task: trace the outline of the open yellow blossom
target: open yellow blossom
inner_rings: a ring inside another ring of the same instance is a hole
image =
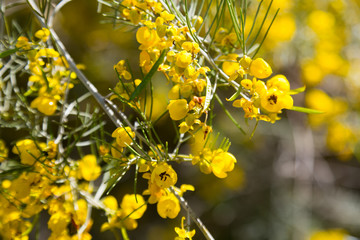
[[[171,119],[176,120],[180,120],[184,118],[187,114],[189,110],[188,104],[186,100],[184,99],[179,99],[177,100],[170,100],[170,102],[167,108],[169,111],[169,112]]]
[[[147,49],[152,46],[156,44],[159,38],[158,37],[156,30],[144,26],[144,27],[139,28],[136,34],[136,37],[137,41],[143,46],[140,46],[140,49],[143,50]]]
[[[97,179],[100,176],[101,172],[101,168],[102,167],[98,166],[96,158],[94,155],[85,155],[79,162],[79,167],[78,171],[81,177],[88,181],[92,181]]]
[[[258,59],[253,60],[250,65],[250,74],[257,78],[261,79],[269,77],[272,73],[272,70],[270,66],[265,60],[261,58],[256,58]]]
[[[54,114],[57,108],[57,100],[53,98],[44,96],[39,96],[32,101],[30,105],[31,108],[35,108],[39,110],[39,112],[40,112],[48,116],[50,116]]]
[[[265,95],[261,96],[261,105],[266,111],[275,113],[279,113],[282,109],[286,108],[287,109],[291,109],[293,106],[293,100],[291,96],[284,92],[279,90],[276,88],[270,88]]]
[[[218,149],[216,154],[212,160],[211,164],[214,175],[218,177],[219,178],[223,178],[227,177],[227,172],[229,172],[233,170],[236,162],[236,159],[231,153],[225,152],[220,149]]]
[[[181,209],[180,206],[179,201],[173,194],[169,194],[169,195],[162,196],[159,200],[157,204],[157,211],[160,216],[165,219],[167,218],[171,218],[172,219],[176,218],[179,213]]]
[[[132,142],[134,137],[135,137],[135,133],[132,131],[130,127],[118,127],[117,130],[116,128],[112,134],[112,137],[116,138],[116,143],[121,147],[125,147],[129,145],[131,145]]]
[[[39,38],[40,39],[42,40],[40,41],[46,42],[48,39],[50,35],[50,31],[46,28],[41,28],[43,29],[39,30],[35,33],[35,37]]]
[[[158,163],[152,172],[151,175],[151,181],[161,188],[167,188],[176,184],[177,180],[177,175],[173,168],[169,164],[165,163]]]

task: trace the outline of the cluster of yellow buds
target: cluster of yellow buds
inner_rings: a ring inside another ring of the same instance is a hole
[[[70,72],[68,64],[65,58],[61,56],[55,49],[47,47],[47,40],[49,42],[50,32],[47,28],[43,28],[35,33],[35,37],[40,40],[38,41],[29,42],[28,38],[21,36],[17,39],[16,47],[18,48],[18,54],[24,56],[29,61],[28,65],[28,69],[30,73],[29,82],[29,89],[25,94],[25,96],[34,95],[37,97],[31,102],[31,107],[48,116],[52,115],[56,112],[58,103],[64,95],[66,89],[74,87],[72,81],[76,78],[76,74]]]

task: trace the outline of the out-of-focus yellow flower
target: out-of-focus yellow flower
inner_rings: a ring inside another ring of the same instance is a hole
[[[41,57],[48,58],[56,58],[60,56],[60,54],[55,50],[51,48],[43,48],[39,50],[35,56],[36,59]]]
[[[330,229],[332,230],[327,230],[317,231],[311,234],[309,240],[345,240],[347,237],[346,231],[339,229]]]
[[[117,200],[114,196],[110,195],[107,196],[102,199],[103,204],[108,208],[115,211],[118,209],[118,204]]]
[[[190,53],[186,51],[182,51],[176,55],[176,60],[175,64],[179,67],[182,68],[186,68],[192,61],[192,57],[191,53]]]
[[[85,155],[79,162],[79,166],[78,171],[81,177],[85,179],[87,181],[91,181],[95,180],[100,176],[101,172],[101,168],[102,167],[98,166],[96,157],[93,155]]]
[[[290,41],[294,35],[294,34],[296,30],[296,24],[295,20],[293,16],[289,14],[284,14],[286,15],[281,15],[277,17],[276,21],[274,22],[268,35],[267,39],[274,43],[281,42]]]
[[[179,201],[173,194],[169,194],[169,195],[162,196],[159,200],[157,204],[157,211],[159,215],[163,218],[170,218],[172,219],[176,218],[181,209],[180,206]]]
[[[44,96],[39,96],[33,100],[30,105],[31,108],[35,108],[39,110],[42,113],[48,116],[50,116],[54,114],[57,108],[57,101],[56,99]]]
[[[302,78],[304,83],[308,86],[314,86],[320,83],[323,79],[325,74],[319,65],[314,61],[311,61],[304,63],[302,67]]]
[[[15,46],[18,48],[20,48],[26,50],[30,50],[31,48],[31,44],[29,42],[28,38],[24,37],[25,36],[20,36],[19,38],[18,36],[17,42]]]
[[[50,218],[48,222],[48,227],[53,233],[54,234],[58,235],[59,234],[65,230],[67,229],[67,227],[71,220],[70,216],[63,211],[59,211],[52,214],[51,214]]]
[[[161,188],[167,188],[176,184],[177,180],[177,175],[174,169],[169,164],[165,163],[161,163],[157,164],[151,174],[151,181]]]
[[[334,152],[338,154],[339,158],[342,160],[346,160],[350,158],[352,156],[353,150],[357,141],[356,142],[356,137],[351,128],[339,122],[333,122],[328,126],[328,130],[326,139],[327,147]]]
[[[126,80],[130,80],[132,77],[130,73],[130,72],[127,71],[125,66],[125,62],[124,60],[120,60],[114,67],[114,68],[120,76],[125,78]]]
[[[170,116],[172,120],[180,120],[184,118],[187,114],[189,110],[189,108],[186,100],[184,99],[180,99],[176,100],[170,100],[170,102],[167,108],[169,111]]]
[[[50,35],[50,33],[49,29],[45,28],[41,28],[43,29],[39,30],[35,33],[35,37],[36,37],[40,39],[42,40],[40,41],[46,42],[48,39]]]
[[[135,133],[132,131],[130,127],[118,127],[117,130],[116,128],[112,134],[112,137],[116,138],[116,143],[121,147],[125,147],[129,145],[131,145],[132,142],[135,137]]]
[[[250,65],[250,74],[257,78],[261,79],[269,77],[272,73],[272,70],[270,66],[265,60],[261,58],[256,58],[258,59],[253,60]]]
[[[175,232],[179,235],[174,239],[177,240],[185,240],[187,237],[190,240],[192,240],[192,238],[195,234],[195,229],[189,231],[184,228],[184,225],[185,217],[182,217],[181,222],[181,228],[177,227],[175,227]]]
[[[133,219],[140,219],[143,215],[147,208],[147,206],[142,196],[138,194],[135,197],[135,194],[126,194],[123,198],[121,203],[120,206],[123,211],[123,215],[124,217],[128,216],[132,218]]]
[[[14,147],[13,146],[12,152],[19,155],[21,160],[21,163],[24,164],[30,165],[34,164],[37,159],[41,156],[41,151],[42,151],[46,148],[46,144],[41,142],[39,142],[35,143],[33,140],[29,139],[25,139],[17,142]]]
[[[327,33],[328,31],[332,31],[333,28],[335,24],[335,18],[331,13],[319,10],[315,10],[309,15],[307,20],[310,27],[311,28],[318,34]]]
[[[317,114],[309,115],[309,120],[311,125],[315,127],[327,122],[331,121],[333,117],[339,115],[343,113],[347,110],[347,104],[344,100],[338,99],[333,99],[323,91],[318,89],[313,89],[308,91],[305,97],[305,103],[307,107],[318,110],[323,112],[325,112],[321,114]]]
[[[223,71],[229,76],[230,76],[236,72],[240,67],[240,63],[236,61],[239,56],[236,54],[229,54],[220,58],[226,61],[224,63],[223,61],[222,67]]]
[[[4,140],[0,139],[0,163],[4,161],[8,156],[8,148],[7,148]]]

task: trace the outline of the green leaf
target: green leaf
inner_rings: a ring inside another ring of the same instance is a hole
[[[20,48],[16,48],[14,49],[10,49],[0,53],[0,58],[3,58],[8,56],[18,51],[19,49]]]
[[[288,92],[290,95],[294,95],[305,91],[306,90],[306,86],[301,87],[296,89],[291,90]]]
[[[311,114],[322,114],[325,112],[317,110],[303,107],[294,106],[289,110],[298,111],[296,112],[301,112]]]
[[[150,81],[152,77],[158,69],[160,65],[163,61],[167,51],[165,49],[161,54],[159,58],[155,63],[149,72],[144,78],[142,82],[140,83],[132,94],[129,100],[134,100],[141,92],[146,86],[149,81]]]

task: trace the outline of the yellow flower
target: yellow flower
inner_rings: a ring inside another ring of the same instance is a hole
[[[336,23],[336,21],[335,17],[331,13],[322,11],[320,10],[315,10],[309,15],[307,21],[308,21],[308,25],[318,34],[321,34],[329,32],[327,31],[332,31],[333,28]]]
[[[168,97],[170,100],[174,100],[179,99],[180,95],[180,86],[181,85],[177,84],[173,86],[168,93]]]
[[[120,60],[114,67],[114,68],[117,72],[119,75],[119,76],[123,77],[127,80],[130,80],[132,76],[131,76],[130,72],[127,71],[125,66],[125,62],[124,60]]]
[[[169,111],[169,112],[171,119],[176,120],[180,120],[184,118],[187,114],[189,110],[187,102],[185,99],[180,99],[176,100],[170,100],[170,102],[167,108]]]
[[[182,51],[176,55],[176,60],[175,64],[179,67],[182,68],[186,68],[192,61],[192,54],[184,50],[185,51]]]
[[[187,238],[190,240],[192,240],[192,238],[195,234],[195,229],[191,231],[186,230],[184,227],[184,223],[185,217],[182,217],[181,224],[181,228],[177,227],[175,227],[175,231],[178,235],[178,237],[174,239],[177,240],[183,240]]]
[[[344,230],[338,229],[331,229],[329,230],[317,231],[312,234],[310,238],[310,240],[345,240],[347,237],[348,236]]]
[[[17,42],[15,46],[18,48],[21,48],[25,50],[30,50],[31,48],[31,44],[29,42],[28,38],[24,37],[25,36],[20,36],[17,40]]]
[[[20,155],[21,163],[30,165],[34,164],[37,159],[41,156],[41,151],[45,149],[46,148],[46,144],[41,142],[35,144],[34,140],[29,139],[25,139],[17,142],[13,149],[12,148],[13,153]]]
[[[138,194],[135,197],[135,194],[126,194],[123,198],[122,202],[121,202],[120,206],[123,211],[123,216],[125,217],[129,216],[128,217],[132,219],[140,219],[143,215],[147,208],[147,206],[142,196]]]
[[[131,129],[130,127],[118,127],[117,130],[116,128],[112,134],[112,137],[116,138],[116,143],[121,147],[125,147],[132,144],[133,138],[135,138],[135,134]]]
[[[85,179],[87,181],[91,181],[95,180],[100,176],[101,172],[101,168],[102,167],[98,166],[96,158],[94,155],[85,155],[79,162],[79,166],[78,171],[81,177]]]
[[[157,211],[160,216],[165,219],[167,218],[171,218],[172,219],[176,218],[181,209],[180,206],[179,201],[173,194],[169,194],[169,195],[162,196],[159,200],[157,204]]]
[[[106,197],[102,199],[103,204],[108,208],[115,211],[118,209],[118,204],[117,200],[114,196],[110,195],[106,196]]]
[[[40,39],[42,40],[40,41],[46,42],[48,39],[50,35],[50,31],[46,28],[41,28],[43,29],[39,30],[35,33],[35,37],[39,38]]]
[[[276,88],[272,88],[267,91],[267,93],[262,96],[261,97],[261,105],[266,111],[274,113],[279,113],[283,108],[290,109],[292,108],[293,104],[293,100],[291,96],[281,91]]]
[[[212,160],[211,164],[214,175],[219,178],[223,178],[227,177],[227,172],[229,172],[233,170],[236,162],[236,158],[230,153],[226,152],[220,149],[216,151],[216,154]]]
[[[253,60],[250,65],[250,74],[257,78],[261,79],[269,77],[272,73],[272,70],[270,66],[265,60],[261,58],[256,58],[258,59]]]
[[[164,11],[160,13],[160,15],[163,19],[167,21],[171,21],[175,19],[175,15],[168,13],[170,12]]]
[[[35,108],[42,113],[48,116],[50,116],[54,114],[57,108],[57,100],[56,100],[53,98],[48,97],[44,96],[39,96],[32,101],[30,105],[31,108]]]
[[[176,184],[177,180],[177,175],[173,168],[169,165],[166,163],[158,163],[152,172],[151,177],[151,181],[161,188],[167,188]]]
[[[36,59],[40,57],[49,58],[56,58],[60,56],[60,54],[55,50],[51,48],[43,48],[45,49],[40,49],[35,56]]]
[[[4,161],[8,156],[8,148],[7,148],[4,140],[0,139],[0,163]]]
[[[220,58],[225,60],[225,62],[223,62],[222,67],[223,71],[229,76],[233,75],[240,67],[240,63],[236,61],[238,57],[238,55],[236,54],[229,54]],[[226,61],[227,60],[229,61]]]
[[[156,44],[159,38],[158,37],[156,30],[152,29],[152,30],[148,27],[144,27],[146,26],[139,28],[136,34],[136,38],[138,42],[142,45],[139,49],[144,50]]]
[[[241,82],[241,86],[242,86],[246,89],[250,90],[252,88],[253,82],[251,80],[247,79],[243,79]]]
[[[67,229],[67,227],[71,220],[69,215],[62,211],[59,211],[51,215],[50,218],[48,222],[48,227],[53,233],[57,233],[59,234],[63,231]]]
[[[266,82],[266,85],[268,89],[273,88],[273,87],[278,89],[279,90],[286,92],[290,90],[290,85],[287,79],[284,75],[277,75],[273,77]]]

